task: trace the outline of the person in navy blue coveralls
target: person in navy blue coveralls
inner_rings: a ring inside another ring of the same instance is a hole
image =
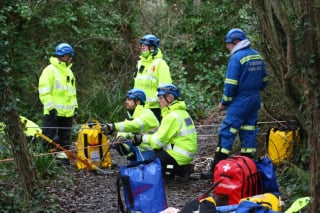
[[[221,160],[227,158],[230,153],[231,153],[233,144],[238,133],[241,143],[241,154],[249,157],[253,157],[256,151],[256,140],[257,130],[256,126],[258,115],[258,111],[261,105],[260,95],[260,91],[264,89],[267,85],[267,72],[263,58],[257,51],[251,48],[251,43],[247,38],[244,31],[235,27],[227,33],[225,39],[226,45],[231,54],[228,64],[224,83],[223,96],[219,104],[218,109],[220,111],[226,110],[226,116],[223,121],[219,133],[219,143],[216,149],[213,163],[211,164],[210,179],[212,176],[215,165]]]

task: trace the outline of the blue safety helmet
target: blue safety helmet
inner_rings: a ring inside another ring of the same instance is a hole
[[[141,101],[143,105],[144,103],[145,105],[146,100],[146,96],[143,90],[139,89],[132,89],[127,92],[127,97],[134,100],[135,99],[137,99]]]
[[[144,44],[148,46],[154,46],[156,50],[158,48],[159,44],[159,39],[155,36],[151,34],[149,34],[144,36],[143,37],[140,41],[140,44]]]
[[[233,28],[235,29],[231,29],[226,35],[225,38],[225,42],[228,43],[232,43],[234,39],[237,39],[242,40],[246,39],[246,36],[244,31],[238,28]]]
[[[67,54],[72,56],[73,58],[74,54],[74,50],[73,50],[72,46],[67,43],[61,43],[56,46],[54,54],[58,56],[63,56]]]
[[[175,85],[171,84],[165,84],[163,85],[159,87],[158,87],[157,91],[157,95],[158,97],[162,95],[165,96],[163,95],[171,94],[175,96],[176,98],[180,97],[180,92],[179,90]]]

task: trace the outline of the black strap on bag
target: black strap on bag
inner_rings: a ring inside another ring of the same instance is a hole
[[[117,189],[118,205],[118,213],[125,213],[124,208],[124,206],[121,199],[120,189],[122,184],[121,185],[121,181],[120,176],[118,176],[116,184]]]
[[[145,165],[150,163],[154,161],[153,159],[149,159],[151,160],[146,160],[132,163],[132,164],[125,166],[128,168],[136,167],[137,166],[142,164]]]
[[[102,139],[102,135],[101,131],[98,135],[98,142],[99,148],[99,152],[100,160],[102,158],[103,154]]]
[[[84,134],[84,153],[86,158],[88,158],[88,135],[86,134]]]
[[[125,189],[128,196],[128,200],[129,202],[130,208],[134,208],[134,197],[131,188],[130,181],[130,177],[128,176],[121,176],[119,175],[117,179],[117,184],[116,182],[118,201],[118,213],[126,213],[125,209],[124,211],[124,206],[121,198],[120,189],[122,185]],[[128,168],[136,167],[137,165],[144,164],[144,165],[147,164],[151,163],[153,160],[144,160],[146,161],[138,162],[125,166]]]
[[[130,203],[130,208],[134,208],[134,198],[131,188],[130,181],[130,177],[128,176],[122,176],[121,178],[125,189],[126,189],[128,197],[129,205]]]
[[[130,208],[134,208],[134,197],[131,188],[130,181],[130,177],[128,176],[119,176],[117,179],[117,185],[118,203],[118,212],[125,213],[124,208],[124,206],[122,202],[121,197],[120,191],[121,185],[120,180],[126,191],[128,196],[128,200],[129,202]]]

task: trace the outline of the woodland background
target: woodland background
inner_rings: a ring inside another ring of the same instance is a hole
[[[195,0],[153,0],[94,0],[76,0],[72,1],[60,0],[0,0],[0,63],[1,113],[0,118],[6,125],[5,137],[1,143],[0,156],[13,155],[17,167],[0,166],[3,180],[16,175],[21,178],[21,186],[24,196],[20,205],[34,206],[37,199],[41,200],[42,189],[39,180],[39,163],[35,166],[18,120],[18,114],[23,115],[41,125],[42,109],[37,90],[38,79],[58,43],[67,42],[73,46],[76,52],[73,70],[77,79],[77,84],[80,116],[76,122],[83,123],[92,118],[99,118],[110,122],[122,119],[124,111],[123,104],[125,92],[133,86],[133,71],[139,55],[139,40],[145,34],[154,34],[160,38],[160,47],[171,70],[174,83],[181,88],[182,94],[194,119],[199,120],[206,118],[215,110],[221,97],[223,81],[229,53],[225,47],[224,38],[227,31],[233,28],[241,28],[245,31],[254,48],[260,51],[267,63],[270,76],[269,88],[262,92],[263,108],[269,115],[260,119],[291,120],[297,121],[303,134],[302,146],[296,156],[295,168],[296,175],[287,180],[295,186],[290,190],[305,192],[310,190],[309,195],[313,197],[311,212],[316,212],[320,207],[320,127],[319,123],[320,115],[320,76],[319,72],[320,54],[320,0],[280,0],[253,0],[249,1],[217,0],[213,1]],[[1,190],[0,204],[4,205],[11,199],[17,199],[17,195]],[[299,178],[304,175],[309,176],[308,182],[300,182]],[[11,168],[17,168],[17,174],[12,174]],[[9,143],[11,149],[3,152]],[[17,203],[11,200],[13,208]]]

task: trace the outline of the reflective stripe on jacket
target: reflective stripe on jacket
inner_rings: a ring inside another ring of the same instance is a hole
[[[159,108],[160,106],[158,102],[157,91],[158,87],[164,84],[171,84],[172,80],[169,68],[166,62],[162,59],[163,57],[162,53],[159,48],[157,55],[153,56],[151,55],[146,58],[140,56],[140,59],[137,64],[137,74],[134,80],[134,88],[142,89],[145,92],[147,101],[145,107],[148,108]]]
[[[221,101],[223,105],[228,106],[235,98],[243,95],[245,96],[258,94],[259,96],[260,91],[266,87],[268,80],[267,73],[264,60],[260,54],[255,50],[250,47],[250,42],[246,40],[243,40],[234,47],[238,49],[231,55],[229,60],[228,67],[226,73],[226,77],[224,83],[224,87],[223,96]]]
[[[198,147],[197,142],[197,134],[194,123],[188,112],[186,111],[186,107],[185,102],[181,101],[175,101],[167,107],[162,109],[162,114],[163,118],[161,122],[160,126],[157,131],[153,134],[147,134],[143,136],[143,142],[151,145],[154,149],[158,149],[162,148],[171,156],[176,160],[179,165],[185,165],[190,163],[196,155]]]
[[[39,85],[38,87],[40,100],[43,105],[43,111],[44,115],[49,114],[49,111],[55,108],[58,112],[58,116],[65,117],[71,117],[74,115],[74,111],[78,106],[76,95],[76,91],[75,78],[73,73],[70,68],[71,68],[72,64],[66,65],[66,62],[61,62],[55,57],[50,57],[50,63],[43,71],[39,79]]]
[[[159,122],[153,112],[149,109],[144,108],[142,105],[137,105],[132,116],[133,120],[126,120],[122,122],[119,122],[114,124],[117,131],[119,132],[117,136],[122,136],[127,138],[131,138],[132,137],[132,133],[144,133],[152,130],[156,131],[156,128],[160,127],[159,126]],[[148,150],[152,150],[152,147],[147,144],[142,144],[138,147],[140,147],[140,151]]]

